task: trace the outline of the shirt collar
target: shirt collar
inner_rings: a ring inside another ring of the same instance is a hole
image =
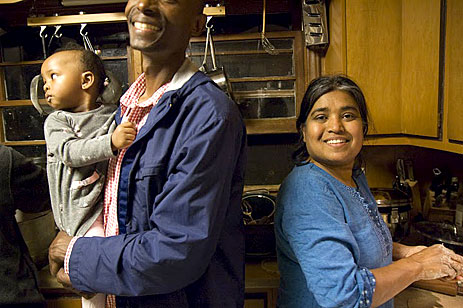
[[[173,77],[171,81],[168,85],[166,91],[171,91],[176,90],[180,88],[198,71],[198,67],[190,60],[186,58],[182,65]],[[128,107],[135,103],[136,104],[141,96],[146,90],[146,78],[143,72],[130,87],[122,97],[121,96],[120,102],[122,106]],[[138,106],[143,107],[156,104],[158,95],[157,96],[157,90],[149,99],[138,105]]]

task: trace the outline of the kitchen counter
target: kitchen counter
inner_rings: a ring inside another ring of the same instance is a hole
[[[265,258],[263,259],[251,259],[246,261],[245,274],[246,296],[251,299],[253,294],[264,294],[269,307],[275,307],[276,303],[277,291],[279,283],[279,276],[276,258]],[[431,308],[435,307],[444,308],[455,308],[463,307],[463,295],[452,296],[413,287],[409,287],[395,297],[395,308]],[[63,288],[49,273],[48,266],[39,271],[39,284],[42,291],[46,297],[49,296],[55,297],[61,295],[70,297],[73,293]]]
[[[407,288],[395,297],[395,308],[432,308],[436,307],[443,308],[459,308],[463,307],[463,296],[459,295],[455,296],[451,296],[439,293],[412,287]]]

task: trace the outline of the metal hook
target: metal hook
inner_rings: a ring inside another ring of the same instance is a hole
[[[88,33],[89,32],[83,33],[83,31],[87,25],[88,24],[81,24],[80,33],[81,36],[86,36]]]
[[[47,26],[42,25],[41,27],[40,25],[40,31],[39,36],[42,38],[46,38],[47,36],[47,34],[44,34],[45,29],[46,31]]]
[[[210,22],[212,18],[212,16],[207,16],[206,21],[206,26],[205,24],[206,28],[212,28],[212,25],[209,25]]]
[[[53,35],[53,37],[58,38],[58,39],[62,37],[62,33],[59,33],[58,35],[58,33],[62,26],[60,25],[55,25],[55,31]]]

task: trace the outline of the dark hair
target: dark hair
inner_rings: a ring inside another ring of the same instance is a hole
[[[102,94],[105,88],[104,84],[106,77],[106,72],[103,63],[101,59],[98,55],[91,51],[86,49],[82,46],[76,43],[70,42],[60,48],[55,50],[54,54],[59,52],[68,51],[75,51],[81,53],[80,61],[82,65],[82,70],[92,72],[95,77],[95,79],[98,91],[98,94]]]
[[[363,135],[366,136],[369,128],[369,120],[368,111],[365,98],[360,88],[356,83],[346,76],[342,75],[334,75],[332,76],[325,76],[319,77],[311,81],[306,91],[301,104],[299,115],[296,122],[296,127],[299,134],[299,140],[297,146],[297,148],[292,155],[293,161],[298,165],[306,164],[310,156],[307,150],[302,131],[309,114],[317,100],[323,95],[337,90],[346,92],[348,94],[354,99],[358,106],[363,125]]]

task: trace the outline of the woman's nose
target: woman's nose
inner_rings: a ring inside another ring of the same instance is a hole
[[[329,132],[333,132],[335,133],[342,132],[344,129],[343,123],[341,119],[337,117],[332,117],[328,119],[327,123],[327,127]]]

